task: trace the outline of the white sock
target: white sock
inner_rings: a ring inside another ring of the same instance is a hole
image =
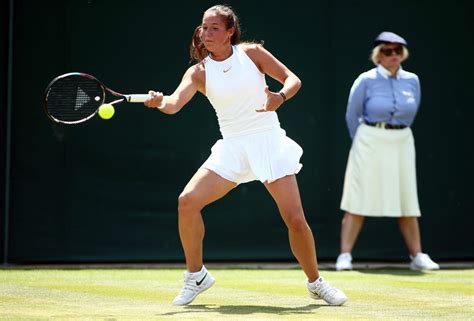
[[[322,281],[322,277],[320,276],[319,275],[318,279],[317,279],[313,282],[309,283],[311,282],[308,282],[309,286],[312,287],[316,285],[317,283]]]
[[[203,265],[200,271],[196,272],[187,272],[188,275],[193,277],[202,275],[203,273],[207,271],[204,265]]]

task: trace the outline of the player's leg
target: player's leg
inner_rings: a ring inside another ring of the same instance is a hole
[[[288,228],[290,245],[293,253],[300,264],[308,279],[307,287],[311,297],[315,299],[322,299],[331,305],[343,305],[347,300],[347,296],[341,291],[333,287],[321,277],[319,276],[314,239],[310,228],[306,221],[302,206],[298,187],[295,175],[290,175],[279,179],[271,183],[265,183],[265,186],[274,199],[279,209],[281,215]]]
[[[201,168],[195,174],[188,183],[178,198],[179,230],[181,240],[186,259],[187,270],[190,272],[196,272],[200,270],[203,264],[202,255],[202,243],[205,231],[203,220],[201,214],[201,210],[207,205],[219,199],[225,195],[236,186],[236,184],[223,178],[215,173],[207,169]]]
[[[173,300],[173,304],[178,305],[185,305],[191,303],[199,294],[208,289],[214,284],[215,280],[203,265],[203,257],[202,244],[204,236],[204,226],[201,211],[205,206],[221,198],[237,185],[225,179],[210,170],[200,168],[185,187],[178,200],[179,224],[179,232],[186,259],[187,270],[184,274],[184,284],[182,290]]]
[[[282,217],[288,229],[290,246],[294,255],[298,261],[310,282],[315,281],[319,276],[314,239],[311,230],[306,221],[303,210],[296,178],[293,174],[279,179],[271,183],[264,183],[265,186],[275,201]]]

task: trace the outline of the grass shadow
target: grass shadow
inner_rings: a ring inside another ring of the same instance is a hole
[[[250,315],[256,313],[262,313],[278,315],[287,315],[310,314],[322,307],[332,307],[326,304],[314,304],[298,307],[267,306],[265,305],[217,305],[209,304],[207,305],[192,305],[184,306],[182,311],[176,311],[160,314],[162,316],[166,316],[191,313],[217,313],[225,315]]]

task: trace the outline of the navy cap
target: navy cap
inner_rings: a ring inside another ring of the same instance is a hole
[[[406,46],[407,46],[407,42],[403,38],[396,34],[391,32],[383,32],[378,35],[374,41],[374,46],[376,46],[382,43],[391,43],[400,44]]]

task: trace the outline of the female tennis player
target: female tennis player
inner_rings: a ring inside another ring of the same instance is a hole
[[[311,230],[306,221],[295,175],[302,167],[299,161],[303,151],[299,145],[289,138],[280,126],[276,110],[297,93],[301,85],[300,79],[261,45],[252,43],[240,43],[240,28],[238,18],[229,6],[216,5],[204,12],[201,25],[195,28],[189,55],[198,62],[186,71],[181,82],[173,94],[165,96],[160,92],[150,91],[151,98],[144,103],[147,107],[156,108],[167,114],[174,114],[181,110],[198,91],[207,97],[216,111],[222,138],[211,148],[211,154],[185,187],[178,200],[179,231],[187,266],[182,290],[172,303],[176,305],[190,304],[197,295],[211,287],[216,281],[203,264],[203,249],[204,227],[201,211],[205,206],[221,198],[238,185],[255,180],[261,181],[273,198],[288,229],[291,249],[307,277],[307,287],[311,296],[316,299],[322,299],[331,305],[341,305],[348,299],[343,292],[333,287],[319,276],[314,240]],[[279,92],[269,91],[264,75],[269,75],[283,85]]]

